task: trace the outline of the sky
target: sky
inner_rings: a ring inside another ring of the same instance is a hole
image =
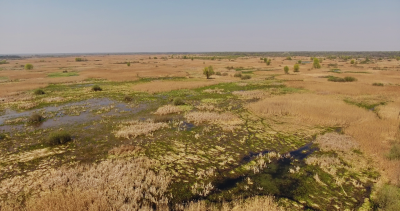
[[[108,0],[37,0],[33,1],[23,0],[0,0],[0,54],[90,53],[135,52],[191,52],[266,51],[400,51],[400,0],[253,0],[204,0],[200,1],[186,0],[125,0],[112,1]]]

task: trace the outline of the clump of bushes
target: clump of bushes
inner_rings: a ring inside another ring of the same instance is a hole
[[[46,93],[42,90],[40,89],[39,89],[37,90],[35,90],[34,93],[36,95],[42,95]]]
[[[243,80],[251,79],[251,76],[249,75],[242,75],[241,78]]]
[[[133,100],[131,96],[126,95],[124,98],[124,101],[127,102],[131,102]]]
[[[28,118],[28,122],[31,123],[39,123],[43,121],[44,119],[44,117],[39,114],[33,113],[35,114],[33,114]]]
[[[2,140],[6,138],[5,134],[1,134],[0,132],[0,140]]]
[[[129,62],[127,62],[127,66],[130,66],[131,63]]]
[[[294,72],[299,72],[300,67],[299,64],[295,64],[294,67]]]
[[[317,69],[321,68],[320,62],[318,58],[314,58],[313,61],[313,68]]]
[[[222,73],[222,76],[228,76],[228,73],[224,72],[226,73]]]
[[[76,62],[87,61],[87,59],[79,58],[80,57],[76,58],[75,59]]]
[[[226,69],[230,70],[235,68],[232,66],[228,66],[227,65]]]
[[[242,77],[242,73],[240,72],[238,72],[234,74],[234,77]]]
[[[287,66],[285,66],[284,69],[285,74],[288,74],[289,72],[289,67]]]
[[[173,101],[173,105],[177,106],[178,105],[184,105],[185,104],[183,100],[181,99],[183,98],[178,97],[176,98],[174,98]]]
[[[384,86],[384,84],[382,83],[374,83],[371,85],[376,86]]]
[[[72,139],[71,135],[68,133],[64,131],[59,131],[61,132],[55,132],[50,134],[48,138],[48,143],[51,145],[57,145],[64,144],[71,141]]]
[[[397,187],[392,185],[385,185],[380,189],[379,189],[377,193],[375,198],[373,199],[374,207],[377,208],[381,208],[378,210],[386,210],[391,211],[400,210],[400,188]]]
[[[23,67],[27,70],[29,70],[33,69],[33,65],[28,63],[29,64],[27,64]]]
[[[355,60],[353,58],[350,63],[353,64],[355,64]]]
[[[63,70],[63,73],[68,73],[68,71],[67,70]]]
[[[400,159],[400,143],[394,143],[392,147],[387,155],[387,158],[391,160],[398,159]]]
[[[0,64],[7,64],[7,61],[6,60],[2,60],[1,59]]]
[[[333,76],[329,76],[328,79],[328,81],[337,82],[350,82],[357,81],[357,79],[353,77],[348,77],[342,78]]]
[[[214,74],[221,76],[221,72],[217,72]]]
[[[287,60],[291,60],[293,59],[289,56],[285,59]]]
[[[94,85],[94,87],[93,85],[91,90],[94,91],[102,91],[102,88],[98,85]]]

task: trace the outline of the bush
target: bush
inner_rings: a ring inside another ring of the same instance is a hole
[[[287,60],[291,60],[293,59],[289,56],[285,59]]]
[[[85,61],[81,58],[75,58],[75,61],[78,62]]]
[[[157,57],[154,57],[154,59],[157,59]]]
[[[2,60],[1,59],[0,64],[7,64],[7,61],[6,60]]]
[[[242,75],[241,78],[243,80],[251,79],[251,76],[249,75]]]
[[[133,100],[132,97],[131,97],[127,95],[127,96],[124,97],[124,101],[127,102],[131,102]]]
[[[93,85],[91,90],[94,91],[102,91],[102,88],[98,85],[94,85],[94,87]]]
[[[226,73],[222,73],[222,76],[227,76],[229,74],[225,72]]]
[[[29,70],[33,69],[33,65],[28,63],[29,64],[27,64],[23,67],[27,70]]]
[[[173,101],[173,105],[177,106],[178,105],[184,105],[185,103],[184,102],[181,98],[177,97],[178,98],[174,98]]]
[[[299,64],[295,64],[294,67],[294,72],[299,72],[300,67]]]
[[[215,74],[220,76],[221,74],[221,72],[216,72]]]
[[[31,123],[39,123],[43,121],[44,119],[44,117],[39,114],[35,114],[37,113],[33,114],[28,118],[28,122]]]
[[[395,211],[400,210],[400,189],[397,187],[390,185],[385,185],[377,192],[376,197],[373,201],[376,208],[380,208],[380,210],[391,211]]]
[[[303,62],[300,60],[299,59],[297,63],[300,64]]]
[[[35,90],[34,93],[36,95],[42,95],[46,93],[42,90],[40,89],[39,89],[37,90]]]
[[[392,147],[387,155],[387,158],[391,160],[400,159],[400,143],[394,143]]]
[[[130,66],[131,63],[129,62],[127,62],[127,66]]]
[[[1,134],[0,132],[0,140],[2,140],[6,138],[5,134]]]
[[[316,70],[317,69],[321,68],[320,61],[316,58],[314,58],[313,62],[313,66]]]
[[[213,75],[215,74],[212,66],[208,66],[210,67],[205,67],[203,70],[203,75],[205,75],[208,80],[212,74]]]
[[[62,132],[55,132],[51,134],[50,135],[48,138],[48,143],[51,145],[57,145],[64,144],[72,140],[72,138],[70,134],[64,131],[60,131]]]
[[[289,72],[289,67],[287,66],[285,66],[284,69],[285,74],[288,74]]]
[[[69,71],[66,70],[62,71],[62,73],[69,73],[67,72]]]
[[[343,79],[347,82],[350,82],[357,81],[357,79],[353,77],[346,77]]]
[[[271,63],[271,59],[269,59],[266,61],[266,65],[269,66]]]
[[[352,64],[355,64],[355,61],[353,60],[352,59],[350,63]]]
[[[384,84],[382,83],[374,83],[371,85],[376,86],[384,86]]]
[[[235,68],[232,66],[228,66],[227,65],[226,69],[230,70]]]
[[[240,72],[238,72],[234,74],[234,77],[242,77],[242,73]]]

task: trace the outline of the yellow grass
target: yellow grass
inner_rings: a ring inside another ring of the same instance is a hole
[[[115,132],[115,136],[121,138],[128,138],[126,139],[135,138],[141,135],[151,135],[151,133],[157,130],[168,127],[168,124],[160,122],[159,123],[155,123],[151,120],[143,121],[139,121],[136,120],[132,121],[128,121],[123,123],[119,126],[120,128],[119,130]]]
[[[176,113],[179,113],[183,111],[180,107],[172,105],[165,105],[163,106],[158,108],[156,112],[153,113],[159,115],[164,115]]]
[[[133,86],[133,90],[138,91],[152,93],[164,92],[173,90],[186,89],[192,89],[211,85],[219,83],[220,82],[208,80],[201,80],[199,81],[154,81],[147,83],[138,84]]]
[[[235,91],[231,93],[245,99],[261,99],[267,97],[268,95],[269,94],[262,90],[253,90],[249,91]]]
[[[10,196],[7,201],[0,201],[0,208],[3,210],[27,210],[31,211],[76,210],[137,210],[141,209],[146,210],[151,210],[152,205],[157,206],[158,210],[165,210],[168,199],[164,194],[166,191],[170,182],[170,177],[165,171],[155,172],[149,169],[155,164],[153,161],[143,158],[138,158],[129,160],[109,160],[89,166],[80,166],[70,169],[62,168],[51,172],[41,177],[36,176],[27,178],[16,177],[4,180],[0,184],[0,196],[6,193]],[[31,193],[31,197],[28,197],[24,208],[16,199],[17,195]],[[19,192],[24,189],[26,192]]]
[[[196,124],[209,123],[217,124],[230,125],[239,125],[243,123],[243,121],[239,118],[233,114],[229,112],[222,113],[212,112],[191,112],[186,114],[185,113],[185,117],[188,121],[193,122]]]

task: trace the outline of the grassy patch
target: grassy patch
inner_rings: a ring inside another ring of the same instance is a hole
[[[57,145],[64,144],[71,141],[72,139],[71,135],[68,133],[64,131],[60,131],[62,132],[55,132],[51,134],[50,135],[48,138],[48,143],[53,146]]]
[[[381,105],[385,105],[386,103],[387,102],[371,103],[363,101],[359,102],[353,101],[350,99],[344,99],[344,103],[345,102],[349,104],[356,105],[356,106],[370,110],[374,109],[377,106]]]
[[[53,77],[51,78],[60,77],[68,77],[75,76],[79,76],[78,72],[54,72],[56,73],[52,73],[48,74],[48,77]]]
[[[387,153],[387,158],[391,160],[398,159],[396,160],[400,159],[400,143],[394,143],[391,148],[388,154]]]
[[[328,81],[337,82],[350,82],[357,81],[357,79],[353,77],[346,77],[342,78],[333,76],[328,76]]]

